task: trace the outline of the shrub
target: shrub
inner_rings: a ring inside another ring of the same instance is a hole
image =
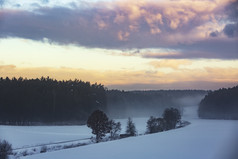
[[[149,120],[147,122],[147,133],[155,133],[160,132],[165,130],[165,123],[164,119],[160,118],[156,118],[152,116],[151,116]]]
[[[8,159],[8,155],[12,153],[12,145],[5,140],[0,140],[0,159]]]
[[[23,156],[27,156],[28,154],[27,150],[23,151],[22,154]]]
[[[121,129],[121,123],[119,122],[116,123],[114,120],[110,120],[109,122],[110,128],[110,137],[111,139],[115,139],[119,138],[120,133]]]
[[[40,152],[40,153],[44,153],[47,152],[47,146],[42,146]]]

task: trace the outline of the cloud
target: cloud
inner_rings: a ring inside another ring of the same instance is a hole
[[[141,49],[140,51],[140,55],[145,58],[170,59],[187,59],[185,58],[192,59],[199,59],[203,58],[210,59],[237,59],[238,57],[238,47],[237,42],[238,44],[238,39],[236,40],[233,38],[226,39],[222,38],[211,37],[211,38],[204,40],[196,42],[196,43],[175,45],[165,49],[165,51],[160,51],[161,50],[156,51],[148,49]],[[166,51],[167,49],[170,51]]]
[[[173,48],[175,49],[182,50],[181,52],[181,56],[178,58],[204,58],[213,59],[211,58],[218,59],[237,59],[238,57],[238,53],[237,55],[238,49],[238,44],[237,46],[238,39],[234,40],[235,39],[225,39],[221,38],[219,39],[208,39],[191,44],[190,45],[186,44],[180,45]]]
[[[112,85],[132,85],[137,84],[150,85],[148,84],[154,85],[171,84],[172,89],[174,83],[178,83],[182,81],[190,82],[191,83],[195,82],[202,81],[226,83],[238,83],[237,77],[238,73],[238,68],[226,67],[228,68],[210,67],[199,68],[193,69],[189,69],[190,62],[186,60],[176,61],[165,60],[159,63],[151,63],[156,68],[149,70],[115,70],[101,71],[86,69],[79,69],[64,67],[55,68],[51,67],[35,67],[31,68],[23,67],[18,67],[14,65],[0,65],[0,77],[18,77],[37,78],[43,76],[50,76],[51,78],[55,78],[59,80],[73,79],[77,78],[85,81],[89,81],[93,83],[97,82],[103,84],[107,86]],[[174,68],[174,70],[169,72],[164,72],[160,69],[161,67]],[[186,66],[187,67],[179,68],[182,66]],[[197,86],[193,86],[192,88]],[[183,88],[183,86],[180,87]]]
[[[238,23],[234,23],[236,24],[227,24],[224,29],[225,30],[223,30],[225,34],[229,37],[233,37],[238,36]]]
[[[43,3],[49,3],[49,0],[39,0]]]
[[[228,36],[230,38],[238,37],[238,1],[236,0],[234,0],[234,1],[230,3],[226,6],[226,10],[228,17],[229,23],[225,25],[224,29],[223,30],[224,34]]]
[[[15,69],[17,67],[14,65],[0,65],[0,70],[2,71],[6,71]]]
[[[220,32],[221,22],[231,19],[237,13],[234,11],[230,12],[226,11],[234,0],[203,0],[187,1],[183,0],[175,1],[158,1],[150,0],[134,1],[136,0],[128,1],[120,0],[118,1],[102,2],[88,3],[84,5],[80,5],[75,4],[74,7],[55,6],[47,7],[38,7],[32,11],[24,10],[4,9],[0,11],[0,38],[17,37],[43,41],[46,37],[51,42],[65,45],[72,44],[87,47],[118,49],[132,49],[155,48],[177,48],[176,54],[170,55],[174,58],[182,58],[186,57],[191,58],[238,58],[234,53],[238,50],[232,50],[231,48],[237,49],[235,43],[237,43],[236,32],[236,27],[227,25],[224,29],[225,34],[233,37],[232,39],[221,36],[217,36],[216,31]],[[206,46],[206,42],[211,42],[212,46],[220,44],[221,40],[225,43],[229,43],[229,47],[225,44],[221,52],[219,48],[212,50]],[[199,46],[195,50],[192,46]],[[162,59],[168,57],[162,55]],[[78,1],[81,4],[84,2]]]
[[[180,58],[182,56],[180,52],[158,52],[144,51],[141,55],[143,56],[141,57],[148,58],[159,58],[157,59],[169,58],[173,59]]]
[[[210,37],[216,37],[220,34],[219,33],[218,31],[215,31],[210,33]]]
[[[160,61],[153,61],[149,62],[149,66],[150,65],[156,68],[168,68],[177,69],[181,66],[186,65],[190,65],[193,63],[189,60],[162,60]]]
[[[5,2],[5,0],[0,0],[0,6],[3,6]]]

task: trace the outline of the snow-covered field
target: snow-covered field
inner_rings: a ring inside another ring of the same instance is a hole
[[[96,144],[93,144],[86,146],[40,154],[25,157],[25,159],[51,159],[55,158],[60,159],[76,159],[80,158],[85,159],[152,159],[159,159],[157,158],[166,159],[232,159],[231,156],[229,155],[233,155],[234,159],[237,159],[237,153],[235,158],[235,152],[237,152],[238,126],[238,121],[228,121],[206,120],[191,120],[192,124],[187,127],[160,133],[129,138],[113,141]]]
[[[115,159],[176,159],[237,159],[238,157],[237,149],[238,145],[238,121],[224,120],[201,120],[196,117],[196,107],[188,107],[183,111],[184,119],[190,121],[191,124],[183,128],[168,131],[150,135],[145,135],[118,140],[88,145],[69,149],[37,154],[23,157],[21,158],[28,159],[76,159],[80,158],[85,159],[104,159],[108,158]],[[91,137],[91,130],[84,126],[40,126],[24,127],[0,126],[0,138],[5,139],[12,143],[14,148],[24,147],[25,146],[64,141]],[[143,134],[146,129],[146,120],[149,118],[132,119],[135,123],[139,134]],[[126,125],[126,119],[124,120],[119,120],[122,124],[122,133],[124,133]]]
[[[0,126],[0,139],[4,139],[11,143],[14,149],[38,145],[47,144],[58,142],[63,142],[65,141],[90,138],[92,136],[91,129],[85,125],[83,126]],[[138,133],[139,134],[144,134],[146,129],[146,122],[149,118],[137,118],[132,120],[135,122],[137,127]],[[120,132],[124,133],[126,128],[127,119],[122,119],[114,121],[121,122],[122,126],[122,131]]]
[[[43,144],[46,144],[56,142],[60,142],[70,140],[80,139],[87,138],[91,137],[91,130],[85,126],[0,126],[0,136],[2,139],[6,139],[8,141],[12,144],[13,148],[19,148],[23,147],[32,146]]]

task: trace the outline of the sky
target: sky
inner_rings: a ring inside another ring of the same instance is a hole
[[[231,87],[238,84],[238,0],[232,0],[108,0],[0,0],[0,76],[32,78],[49,77],[59,80],[79,79],[93,83],[100,83],[111,89],[136,90],[175,89],[218,89],[224,87]]]

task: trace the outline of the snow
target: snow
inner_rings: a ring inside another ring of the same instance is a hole
[[[108,158],[119,159],[159,159],[157,158],[167,159],[237,159],[238,157],[237,149],[238,145],[238,121],[232,120],[203,120],[198,118],[196,114],[197,107],[185,107],[183,114],[183,119],[191,122],[191,124],[183,128],[167,131],[149,135],[144,135],[117,140],[88,145],[74,148],[44,153],[21,157],[23,159],[50,159],[55,158],[60,159],[64,159],[68,158],[73,159],[83,158],[88,159],[104,159]],[[91,130],[85,126],[34,126],[28,127],[0,126],[0,135],[1,139],[5,139],[12,143],[14,147],[22,147],[28,145],[35,145],[43,143],[49,143],[59,141],[63,141],[91,137]],[[146,122],[149,118],[136,118],[132,120],[135,124],[139,134],[144,134],[146,127]],[[126,118],[121,120],[115,120],[121,122],[122,126],[122,132],[124,134],[127,120]]]
[[[98,159],[112,158],[115,159],[145,159],[147,158],[152,159],[156,159],[160,158],[165,159],[212,159],[231,159],[231,155],[235,155],[235,149],[237,145],[238,133],[238,121],[231,121],[205,120],[195,119],[190,121],[192,123],[187,127],[160,133],[150,135],[146,135],[118,140],[85,146],[71,149],[67,149],[63,150],[29,156],[28,156],[23,159],[53,159],[51,158],[63,159],[67,158],[74,159],[82,158],[93,159],[97,158]]]
[[[72,140],[82,139],[89,138],[94,135],[91,134],[91,129],[85,125],[83,126],[0,126],[0,139],[4,139],[11,143],[13,147],[14,148],[18,148],[32,146],[51,143]],[[146,121],[149,119],[145,118],[136,118],[132,121],[136,123],[138,134],[143,134],[145,133],[145,129]],[[122,126],[122,131],[120,132],[124,133],[126,129],[127,119],[117,119],[116,122],[121,122]]]
[[[86,126],[0,126],[0,138],[6,140],[12,144],[13,148],[18,148],[37,145],[50,143],[54,142],[58,142],[70,140],[89,138],[92,136],[91,133],[91,129],[90,129]]]
[[[83,126],[0,126],[0,138],[3,139],[7,140],[8,142],[12,144],[13,148],[17,148],[46,144],[65,141],[89,138],[94,135],[91,134],[91,129],[85,125]],[[138,134],[143,134],[145,133],[145,129],[146,121],[149,119],[145,118],[137,118],[132,121],[135,122],[137,127]],[[117,119],[116,122],[121,122],[122,126],[122,131],[120,132],[124,133],[126,129],[127,119]]]

